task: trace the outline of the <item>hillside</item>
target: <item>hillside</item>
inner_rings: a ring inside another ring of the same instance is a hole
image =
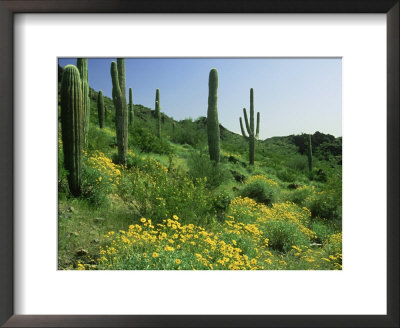
[[[83,154],[82,193],[81,197],[72,197],[69,191],[63,161],[63,147],[59,125],[59,256],[58,261],[59,269],[280,269],[341,269],[341,149],[342,139],[318,132],[312,134],[313,170],[308,168],[306,135],[294,135],[256,140],[255,165],[249,165],[249,145],[246,139],[220,125],[221,163],[216,165],[209,160],[207,142],[206,117],[177,121],[162,112],[161,127],[162,140],[156,137],[155,110],[134,104],[134,123],[129,126],[127,167],[118,164],[114,104],[110,98],[104,97],[106,115],[103,128],[99,127],[97,108],[97,91],[90,89],[91,107],[88,145]]]

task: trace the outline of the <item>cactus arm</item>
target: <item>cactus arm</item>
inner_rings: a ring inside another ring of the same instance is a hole
[[[247,138],[247,136],[243,126],[242,118],[241,117],[239,118],[240,124],[241,132],[243,136],[243,137]]]
[[[84,143],[86,147],[88,143],[88,136],[90,116],[90,90],[88,80],[88,58],[77,58],[77,67],[80,73],[82,93],[83,116],[83,133]]]
[[[246,108],[243,108],[243,112],[245,121],[246,128],[249,135],[250,137],[252,134],[252,132],[251,127],[250,127],[248,118]]]
[[[250,90],[250,125],[248,118],[246,108],[243,108],[243,112],[247,131],[248,131],[249,151],[249,161],[252,166],[254,164],[255,154],[255,140],[258,139],[260,126],[260,114],[258,111],[257,116],[257,125],[255,130],[254,117],[254,91],[252,87]],[[240,123],[243,136],[246,137],[243,126],[242,120],[240,117]]]
[[[111,64],[111,68],[112,86],[113,84],[112,91],[112,95],[114,102],[115,107],[118,108],[120,107],[121,103],[121,90],[119,84],[118,73],[117,66],[115,62],[112,62]]]
[[[125,76],[125,59],[123,58],[117,58],[117,62],[118,76],[119,84],[121,91],[122,95],[123,96],[121,97],[126,99]]]
[[[260,114],[261,113],[257,112],[257,121],[256,134],[255,136],[257,140],[259,138],[259,134],[260,122]]]

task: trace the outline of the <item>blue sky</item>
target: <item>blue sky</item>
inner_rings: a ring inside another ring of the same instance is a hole
[[[231,131],[240,133],[239,117],[243,116],[243,106],[249,111],[250,97],[250,88],[254,88],[254,97],[255,111],[261,114],[260,139],[276,136],[284,136],[292,134],[322,132],[341,137],[342,107],[342,66],[340,58],[167,58],[126,58],[126,89],[133,88],[133,102],[154,109],[155,89],[160,88],[161,111],[177,120],[191,117],[195,119],[201,116],[206,116],[208,96],[208,78],[211,68],[217,68],[219,77],[218,100],[218,111],[220,123]],[[89,85],[96,90],[102,90],[105,95],[111,98],[112,86],[110,72],[111,61],[115,58],[90,58],[88,61]],[[59,64],[63,67],[68,64],[76,64],[76,58],[59,58]]]

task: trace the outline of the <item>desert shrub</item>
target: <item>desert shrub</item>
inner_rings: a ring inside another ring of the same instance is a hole
[[[82,198],[86,199],[89,203],[96,206],[108,204],[108,194],[111,189],[108,183],[102,183],[99,179],[98,172],[94,169],[89,166],[83,165],[82,168]]]
[[[313,217],[324,218],[328,220],[335,221],[341,221],[342,215],[342,182],[340,176],[333,176],[329,178],[326,184],[323,185],[324,189],[322,191],[316,192],[310,197],[306,200],[306,205],[311,211]]]
[[[288,222],[271,220],[264,223],[262,227],[263,235],[268,238],[268,245],[272,248],[276,250],[281,252],[285,252],[289,251],[292,247],[294,245],[302,246],[309,245],[309,241],[307,237],[299,230],[297,225],[291,222]]]
[[[153,222],[158,223],[167,218],[176,215],[182,217],[185,222],[190,222],[198,224],[205,224],[211,216],[215,216],[215,210],[213,206],[213,198],[211,193],[207,189],[204,179],[198,179],[194,181],[182,172],[175,170],[173,174],[169,173],[167,167],[152,158],[144,159],[140,167],[133,167],[129,170],[124,170],[122,180],[118,187],[116,194],[129,206],[134,217],[146,217],[151,218]]]
[[[147,129],[141,128],[136,128],[132,134],[132,143],[143,152],[147,153],[168,154],[172,153],[172,149],[168,142],[161,138],[161,140],[152,133]]]
[[[286,196],[286,200],[290,201],[299,205],[300,205],[304,204],[305,200],[311,195],[311,189],[305,186],[299,186],[299,187],[289,192]]]
[[[127,155],[126,156],[126,167],[129,169],[133,167],[141,167],[144,163],[143,157],[137,156],[131,151],[128,151]],[[118,158],[118,154],[116,153],[114,154],[113,155],[113,161]]]
[[[289,169],[279,169],[281,170],[277,170],[277,177],[281,180],[287,182],[295,182],[297,178],[297,174],[296,173]]]
[[[108,195],[114,191],[121,181],[122,167],[113,163],[111,159],[107,157],[101,152],[96,152],[91,155],[84,156],[82,166],[82,198],[87,199],[90,204],[98,206],[103,205],[109,205],[109,200]]]
[[[319,170],[314,170],[310,172],[307,172],[307,175],[310,180],[315,181],[322,182],[326,182],[327,180],[327,176],[325,172],[321,169],[317,169]]]
[[[205,127],[201,124],[195,122],[191,119],[186,119],[179,122],[172,135],[172,141],[176,143],[183,144],[187,144],[196,147],[200,146],[206,142],[207,138]]]
[[[322,243],[326,242],[331,235],[334,234],[334,228],[325,220],[314,220],[311,224],[311,230],[315,232],[317,236],[317,241]]]
[[[105,127],[101,129],[96,125],[91,124],[88,135],[88,151],[94,151],[100,149],[105,150],[109,148],[117,147],[116,141],[116,137],[115,130]]]
[[[340,233],[336,233],[329,236],[324,243],[324,248],[329,254],[330,255],[335,255],[341,258],[342,254],[342,232],[338,232]]]
[[[247,183],[239,190],[239,195],[253,199],[258,202],[268,205],[270,205],[277,200],[278,192],[277,183],[272,180],[268,180],[267,178],[258,178],[264,176],[254,176],[249,178]]]
[[[209,155],[193,152],[189,157],[187,163],[189,176],[195,181],[197,179],[202,179],[206,178],[206,186],[211,189],[215,189],[223,183],[228,181],[228,180],[232,179],[232,175],[229,170],[226,169],[225,165],[211,161],[208,156]]]
[[[329,235],[323,243],[322,247],[317,247],[299,246],[293,245],[291,250],[285,254],[284,258],[287,262],[290,269],[303,270],[317,269],[318,270],[342,270],[342,233],[337,233],[335,234]]]
[[[290,161],[289,159],[286,163],[286,166],[290,169],[299,171],[303,172],[307,170],[308,166],[308,161],[306,156],[303,156],[299,154],[297,154],[292,156],[291,155]]]
[[[313,217],[318,218],[322,218],[330,220],[336,220],[341,219],[341,213],[342,209],[341,200],[339,203],[336,196],[330,192],[323,191],[315,194],[307,203],[307,207],[309,208],[311,212]]]
[[[213,201],[214,207],[216,211],[217,217],[219,220],[223,220],[223,215],[227,210],[233,198],[233,197],[230,193],[226,192],[220,192],[219,194],[214,197]]]

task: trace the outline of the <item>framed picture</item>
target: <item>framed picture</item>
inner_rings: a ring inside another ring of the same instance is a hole
[[[282,1],[211,3],[98,1],[79,3],[72,1],[0,1],[1,33],[1,147],[1,221],[0,322],[6,326],[265,326],[270,327],[327,326],[398,326],[399,112],[399,1]]]

